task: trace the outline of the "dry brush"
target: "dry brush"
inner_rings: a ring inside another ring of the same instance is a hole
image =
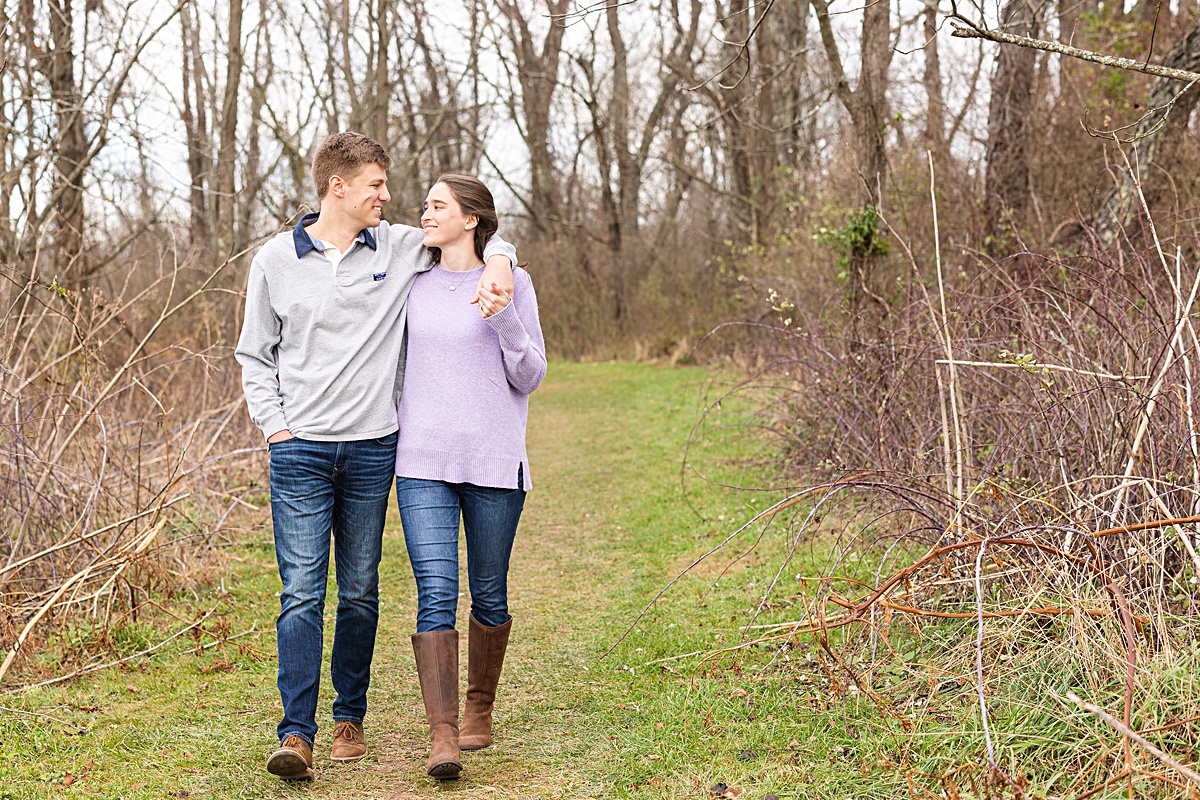
[[[5,419],[0,427],[0,681],[7,688],[89,671],[132,656],[111,642],[112,631],[125,625],[149,622],[154,630],[224,638],[207,614],[183,618],[171,600],[197,588],[240,508],[255,508],[263,495],[261,475],[248,467],[257,443],[250,434],[227,338],[240,304],[237,294],[222,288],[237,256],[213,265],[181,257],[169,247],[128,261],[106,291],[96,286],[74,292],[43,276],[37,261],[0,267],[0,345],[4,351],[0,391]]]
[[[1113,249],[1094,239],[1067,253],[1019,250],[1001,262],[961,247],[951,258],[938,253],[937,233],[925,252],[891,232],[903,268],[894,285],[866,307],[786,302],[813,292],[802,280],[775,275],[767,297],[774,319],[752,325],[758,347],[752,375],[729,391],[751,397],[749,426],[777,438],[782,498],[697,560],[777,545],[774,573],[738,645],[707,654],[705,664],[768,650],[770,662],[831,697],[873,701],[890,732],[891,745],[872,756],[871,765],[900,773],[913,796],[1085,797],[1123,790],[1138,796],[1196,796],[1200,709],[1193,677],[1200,662],[1195,617],[1200,595],[1200,409],[1196,394],[1200,345],[1195,323],[1200,282],[1197,236],[1160,241],[1151,224],[1143,242]],[[697,436],[723,435],[734,427],[724,420],[699,425]],[[804,573],[805,563],[824,563],[818,575]],[[942,730],[935,746],[921,732]]]

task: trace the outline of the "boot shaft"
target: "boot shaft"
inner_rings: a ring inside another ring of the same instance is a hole
[[[458,631],[452,630],[417,633],[411,637],[426,714],[430,729],[431,751],[426,773],[440,780],[457,778],[461,768],[459,739]]]
[[[468,687],[460,736],[460,747],[465,750],[476,750],[492,745],[492,716],[498,683],[502,669],[512,624],[512,616],[505,624],[493,628],[481,625],[472,614],[470,618],[468,669]]]
[[[513,621],[511,616],[502,626],[488,627],[480,624],[472,614],[469,621],[468,664],[468,681],[467,704],[485,703],[490,704],[494,702],[496,690],[502,669]]]

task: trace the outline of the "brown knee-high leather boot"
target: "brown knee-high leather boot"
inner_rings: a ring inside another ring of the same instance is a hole
[[[512,617],[501,626],[489,627],[479,623],[472,614],[469,621],[468,687],[459,742],[460,748],[467,751],[485,748],[492,744],[492,713],[497,689],[512,625]]]
[[[416,633],[411,637],[426,713],[430,729],[431,751],[427,766],[427,774],[439,780],[457,779],[461,770],[458,718],[458,631],[451,630]]]

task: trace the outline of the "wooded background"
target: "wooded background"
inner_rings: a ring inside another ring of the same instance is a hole
[[[313,147],[330,131],[356,129],[384,142],[394,159],[387,219],[415,224],[426,189],[445,170],[480,174],[497,192],[504,232],[531,266],[549,351],[558,358],[714,359],[735,377],[692,430],[683,482],[705,479],[704,452],[740,453],[745,479],[784,498],[705,552],[776,541],[777,570],[753,613],[794,608],[797,617],[731,650],[763,644],[786,662],[786,651],[810,636],[827,681],[821,702],[857,688],[888,719],[911,697],[875,682],[882,673],[946,675],[976,691],[962,706],[984,733],[951,759],[986,773],[992,796],[1026,796],[1024,780],[1105,786],[1145,779],[1184,790],[1175,762],[1135,762],[1130,738],[1111,746],[1082,727],[1055,734],[1037,720],[1064,718],[1062,703],[1025,711],[1069,685],[1099,687],[1098,705],[1125,708],[1116,725],[1152,732],[1168,752],[1196,753],[1200,712],[1192,689],[1139,694],[1140,669],[1200,672],[1200,436],[1197,235],[1200,147],[1192,117],[1200,92],[1200,30],[1196,3],[1007,0],[1003,3],[653,0],[612,3],[244,0],[9,0],[0,7],[0,643],[10,690],[57,681],[145,656],[182,634],[224,636],[171,610],[212,577],[224,546],[263,540],[267,504],[262,438],[247,419],[232,348],[240,326],[246,269],[256,245],[316,205],[307,169]],[[159,644],[134,652],[113,633],[143,623],[161,632]],[[1036,754],[1020,758],[989,739],[989,698],[994,722]],[[793,568],[804,547],[827,563],[810,585]],[[1126,60],[1119,70],[1061,54],[1068,46]],[[956,763],[919,774],[955,797]],[[704,450],[706,436],[748,436],[730,447]],[[1143,74],[1156,64],[1176,69],[1174,78]],[[792,573],[800,594],[778,595]]]
[[[734,358],[757,388],[758,425],[782,440],[772,459],[792,481],[869,469],[945,494],[952,530],[990,480],[1054,499],[1045,522],[1116,526],[1147,514],[1200,516],[1200,456],[1193,404],[1192,278],[1200,150],[1191,121],[1200,83],[1109,68],[1042,50],[987,41],[998,32],[1196,72],[1200,51],[1195,4],[1008,1],[1001,6],[871,2],[830,7],[826,0],[674,0],[603,4],[504,2],[193,0],[19,0],[0,5],[0,346],[4,347],[0,539],[0,631],[66,603],[96,616],[123,603],[133,611],[222,543],[224,526],[262,495],[260,441],[246,419],[232,347],[240,326],[245,273],[254,247],[316,204],[307,168],[313,148],[329,131],[357,129],[385,143],[394,159],[387,219],[415,224],[426,189],[442,171],[479,173],[497,190],[505,232],[531,266],[549,349],[557,357]],[[1160,576],[1200,568],[1192,541],[1164,538]],[[1000,494],[1004,506],[1028,514],[1018,494]],[[977,37],[952,39],[949,21]],[[162,545],[166,561],[142,557]]]
[[[387,219],[415,223],[425,190],[445,170],[480,174],[495,187],[513,237],[539,280],[550,346],[562,355],[664,354],[731,315],[735,269],[720,271],[744,256],[850,229],[845,213],[877,208],[904,234],[929,238],[928,214],[913,207],[928,179],[924,153],[931,150],[945,204],[943,228],[956,243],[990,256],[1064,242],[1088,225],[1110,241],[1137,216],[1116,139],[1129,139],[1152,206],[1182,213],[1193,205],[1198,148],[1188,124],[1200,87],[1101,67],[1034,50],[950,38],[945,13],[957,13],[984,26],[1190,70],[1200,66],[1195,3],[1010,0],[1001,6],[909,2],[829,5],[823,0],[671,0],[589,5],[549,2],[309,1],[16,0],[0,9],[0,259],[14,278],[114,293],[166,252],[199,273],[252,247],[316,200],[307,170],[315,142],[333,130],[359,130],[385,143],[395,160]],[[786,273],[817,282],[838,274],[835,247],[803,246]],[[882,265],[860,241],[845,280],[851,295],[878,291]],[[247,259],[239,258],[219,281],[228,290],[240,287]],[[238,322],[232,311],[220,319],[225,343]]]

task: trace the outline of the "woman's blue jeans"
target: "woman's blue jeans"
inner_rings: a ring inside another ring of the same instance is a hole
[[[418,591],[417,632],[454,629],[459,595],[459,525],[460,515],[466,540],[468,581],[471,595],[471,612],[482,625],[496,627],[508,621],[507,578],[510,557],[525,498],[522,476],[518,471],[518,489],[504,489],[397,476],[396,480],[397,498],[408,552]]]
[[[317,731],[315,719],[322,663],[324,607],[332,538],[335,559],[338,600],[330,673],[337,696],[332,707],[334,721],[363,721],[378,619],[378,575],[384,523],[394,469],[396,437],[394,433],[383,438],[337,442],[308,441],[295,438],[270,445],[270,487],[276,556],[283,587],[280,597],[281,610],[277,620],[278,684],[284,715],[277,729],[280,740],[294,733],[312,744]]]

